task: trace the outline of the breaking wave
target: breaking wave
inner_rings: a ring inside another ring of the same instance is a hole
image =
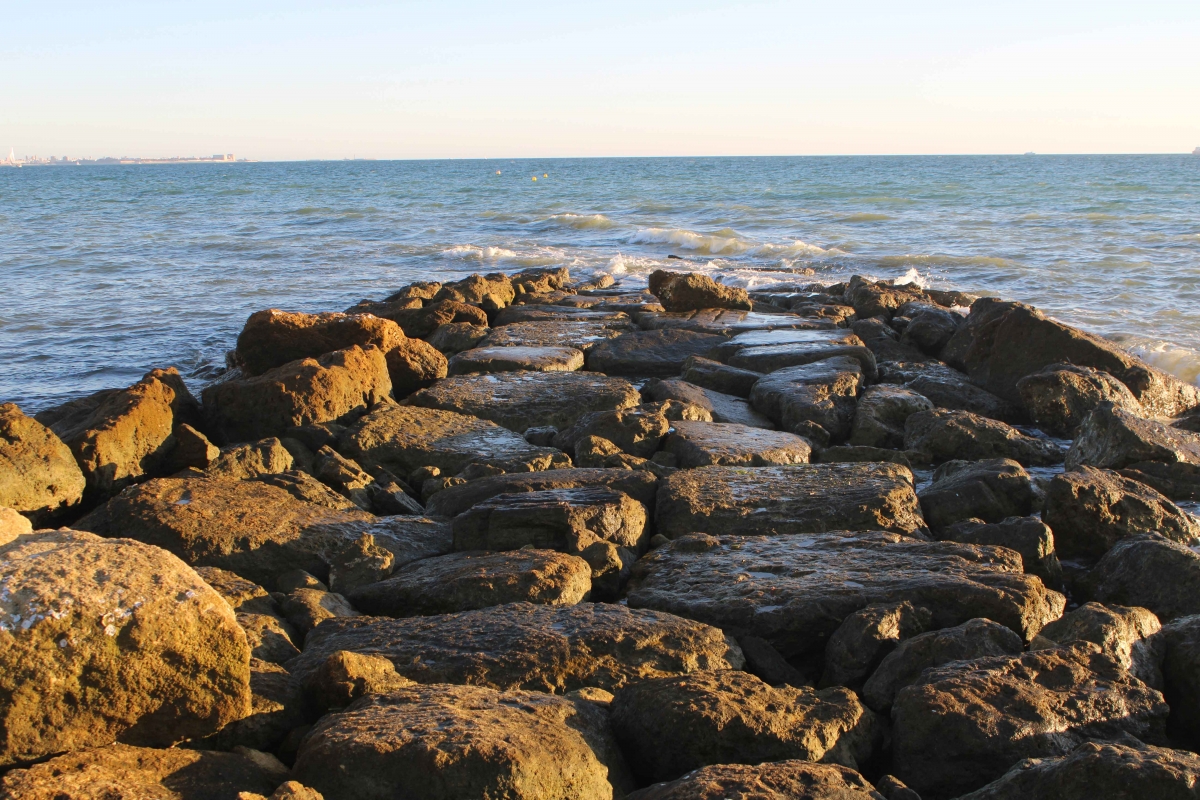
[[[608,229],[613,227],[615,223],[607,217],[601,214],[585,215],[570,213],[551,215],[550,220],[558,224],[578,230],[593,229]]]

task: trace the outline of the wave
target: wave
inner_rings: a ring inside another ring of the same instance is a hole
[[[445,258],[454,258],[466,260],[493,261],[509,260],[518,258],[516,252],[503,248],[490,246],[484,247],[472,245],[459,245],[443,250],[440,255]]]
[[[1134,344],[1124,344],[1126,350],[1149,364],[1195,385],[1200,385],[1200,352],[1162,341],[1144,341]]]
[[[615,223],[607,217],[601,214],[585,215],[570,213],[552,215],[549,220],[564,226],[576,229],[605,229],[612,228]]]
[[[728,256],[743,255],[764,258],[790,259],[843,253],[835,248],[827,249],[798,240],[787,244],[773,243],[757,243],[745,240],[736,231],[727,228],[708,234],[677,228],[651,228],[637,230],[630,239],[632,243],[673,244],[682,249],[693,251],[699,254]]]
[[[836,222],[849,223],[876,222],[892,220],[894,218],[886,214],[870,213],[856,213],[850,215],[837,218]]]

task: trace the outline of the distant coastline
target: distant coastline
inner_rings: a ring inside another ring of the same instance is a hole
[[[232,154],[217,154],[209,157],[186,157],[152,158],[130,157],[75,158],[67,156],[57,158],[32,156],[19,160],[10,159],[5,165],[10,166],[69,166],[114,165],[175,164],[212,164],[257,163],[253,159],[237,158]]]

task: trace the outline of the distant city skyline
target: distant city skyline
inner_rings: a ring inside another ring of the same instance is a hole
[[[121,0],[101,6],[76,2],[6,8],[7,30],[22,32],[0,43],[0,74],[10,75],[0,113],[0,146],[22,154],[212,153],[219,148],[260,160],[613,156],[1043,153],[1187,153],[1200,144],[1200,103],[1196,103],[1195,53],[1200,51],[1200,4],[1189,2],[996,3],[980,6],[935,2],[899,5],[870,0],[850,7],[797,2],[612,2],[602,8],[531,2],[517,4],[360,2],[153,4]]]

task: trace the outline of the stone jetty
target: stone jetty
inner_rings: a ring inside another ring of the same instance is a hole
[[[694,273],[655,272],[646,288],[573,280],[563,268],[412,284],[337,313],[261,310],[249,318],[221,376],[194,395],[173,368],[30,416],[9,403],[0,412],[0,799],[171,798],[177,800],[653,800],[710,798],[844,800],[1194,798],[1200,766],[1200,522],[1179,503],[1200,500],[1200,390],[1023,303],[864,279],[745,292]]]

